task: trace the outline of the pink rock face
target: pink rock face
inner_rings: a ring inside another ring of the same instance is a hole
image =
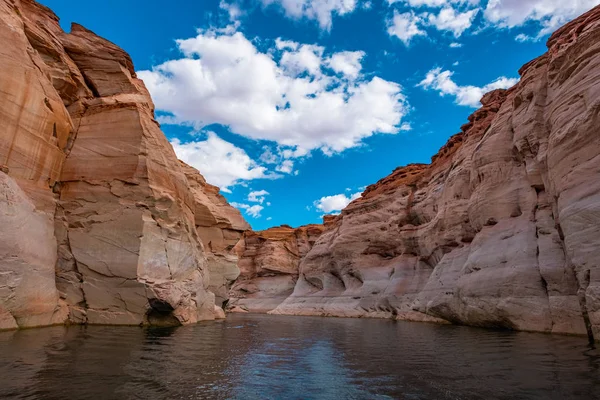
[[[394,317],[403,319],[436,320],[478,326],[574,334],[589,334],[600,340],[600,145],[598,139],[600,100],[600,11],[598,7],[558,30],[548,41],[548,53],[521,68],[521,81],[509,91],[498,90],[484,96],[481,108],[469,118],[469,123],[442,148],[429,165],[412,165],[399,169],[366,190],[361,198],[354,201],[333,221],[301,263],[299,279],[292,294],[272,313],[348,316]]]
[[[242,217],[192,168],[180,163],[154,117],[154,106],[144,84],[137,78],[129,55],[115,45],[74,23],[70,34],[63,33],[53,12],[31,0],[0,0],[0,60],[0,147],[1,186],[0,217],[0,328],[46,325],[68,321],[76,323],[127,324],[184,324],[223,316],[215,307],[214,295],[209,289],[209,258],[231,250],[247,226]],[[205,251],[202,240],[220,234],[220,241],[210,239],[206,245],[217,249]]]
[[[308,225],[295,229],[285,225],[258,232],[247,231],[234,249],[239,256],[239,266],[241,273],[231,290],[228,310],[232,312],[268,312],[275,308],[292,293],[298,278],[300,261],[309,251],[324,229],[323,225]]]

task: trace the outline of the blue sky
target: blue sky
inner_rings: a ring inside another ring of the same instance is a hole
[[[298,225],[319,222],[324,214],[338,212],[365,187],[390,173],[395,167],[413,162],[427,162],[475,109],[483,92],[516,83],[520,66],[545,52],[545,40],[555,28],[596,5],[600,0],[204,0],[200,1],[112,0],[85,2],[71,0],[41,0],[56,12],[67,32],[72,21],[79,23],[126,49],[153,96],[162,127],[180,158],[198,168],[210,183],[219,185],[230,202],[240,208],[255,230],[281,224]]]

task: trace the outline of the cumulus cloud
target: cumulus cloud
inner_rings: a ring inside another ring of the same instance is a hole
[[[345,194],[338,194],[330,196],[326,196],[314,202],[314,206],[318,209],[326,213],[338,212],[345,208],[350,202],[362,196],[360,191],[349,196]]]
[[[274,4],[279,6],[289,18],[298,19],[305,18],[317,21],[321,29],[329,31],[332,26],[332,21],[333,15],[345,15],[353,12],[356,8],[359,1],[355,0],[261,0],[266,7]]]
[[[486,1],[478,0],[388,0],[389,4],[399,3],[408,6],[413,10],[428,10],[417,17],[440,30],[452,31],[457,38],[467,29],[471,27],[478,12],[482,10],[484,19],[489,27],[504,28],[512,28],[522,26],[529,22],[536,22],[539,26],[537,34],[532,37],[538,39],[545,35],[550,33],[565,23],[599,4],[600,0],[490,0]],[[431,12],[437,9],[442,9],[437,14]],[[421,26],[421,22],[417,20],[417,26]]]
[[[343,51],[332,55],[327,61],[328,66],[336,72],[353,79],[357,78],[362,68],[361,61],[365,54],[363,51]]]
[[[269,195],[269,192],[265,190],[261,190],[257,191],[251,191],[248,195],[247,199],[251,202],[257,202],[262,204],[264,201],[266,196]]]
[[[453,7],[446,7],[441,9],[438,14],[433,14],[431,13],[427,14],[426,19],[429,25],[435,26],[437,30],[444,31],[451,31],[456,38],[461,37],[462,33],[471,27],[474,19],[479,11],[479,9],[475,9],[462,12],[457,12]]]
[[[428,7],[432,8],[441,7],[449,5],[457,5],[470,4],[474,5],[479,4],[480,0],[387,0],[388,4],[403,3],[411,6],[412,7]]]
[[[243,13],[238,4],[232,3],[234,2],[229,2],[225,0],[221,0],[219,4],[219,6],[222,10],[226,11],[229,17],[229,20],[234,22],[238,20],[242,15]]]
[[[291,160],[285,160],[281,162],[281,164],[276,167],[276,171],[284,173],[289,174],[293,172],[294,162]]]
[[[450,43],[449,47],[452,48],[461,48],[463,45],[462,44],[457,42],[452,42],[454,43]]]
[[[261,211],[264,210],[264,207],[260,205],[253,205],[251,206],[247,204],[234,202],[229,203],[234,207],[239,209],[243,211],[248,215],[249,215],[254,218],[258,218],[261,217]]]
[[[423,23],[423,19],[412,12],[400,13],[395,9],[393,16],[387,23],[388,27],[388,34],[391,36],[395,36],[403,42],[407,47],[415,36],[427,36],[427,33],[423,30],[419,28],[419,25]]]
[[[194,167],[200,171],[208,182],[220,187],[223,191],[228,192],[230,187],[240,182],[263,178],[272,179],[280,177],[280,175],[268,172],[266,168],[259,165],[247,155],[244,150],[218,137],[215,133],[209,132],[206,140],[183,143],[178,139],[173,139],[171,143],[179,159]]]
[[[550,33],[557,28],[568,21],[587,11],[600,3],[600,0],[489,0],[484,12],[484,15],[488,21],[497,26],[510,28],[522,25],[529,21],[538,21],[541,27],[539,34],[541,36]]]
[[[511,87],[517,83],[518,79],[514,78],[500,77],[488,84],[482,87],[473,86],[469,85],[465,86],[460,86],[452,80],[453,72],[439,68],[435,68],[428,72],[425,78],[417,85],[428,90],[435,90],[439,92],[441,96],[449,95],[454,96],[458,105],[469,106],[476,108],[481,106],[480,99],[488,92],[497,89],[505,89]]]
[[[150,91],[158,109],[169,114],[158,119],[163,124],[187,124],[200,128],[214,123],[228,126],[233,132],[252,139],[273,141],[291,155],[283,158],[301,157],[318,148],[329,155],[359,145],[363,139],[377,133],[394,134],[400,132],[401,120],[409,108],[400,85],[377,77],[367,77],[360,73],[360,52],[327,53],[322,47],[281,40],[275,43],[275,47],[263,53],[240,32],[208,30],[199,32],[195,38],[176,41],[183,56],[139,73]]]

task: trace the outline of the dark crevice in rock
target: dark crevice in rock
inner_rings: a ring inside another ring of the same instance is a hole
[[[586,329],[589,341],[593,343],[595,339],[589,314],[588,310],[586,294],[587,289],[590,283],[590,270],[586,270],[580,275],[584,275],[579,279],[579,289],[577,293]]]
[[[149,300],[150,310],[148,310],[147,315],[147,319],[149,324],[153,326],[179,326],[182,324],[177,317],[173,313],[174,309],[171,304],[163,300],[153,298]]]

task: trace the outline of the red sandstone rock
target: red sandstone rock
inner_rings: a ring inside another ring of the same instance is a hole
[[[193,169],[180,163],[154,118],[154,106],[143,82],[137,79],[130,57],[120,48],[77,24],[73,25],[70,34],[63,33],[53,12],[32,0],[0,0],[0,38],[4,44],[0,49],[0,136],[0,164],[2,172],[2,195],[0,199],[1,238],[0,248],[0,328],[44,325],[63,322],[115,324],[178,323],[184,324],[222,316],[222,312],[215,309],[214,295],[209,290],[210,259],[225,257],[248,226],[240,215]],[[214,270],[231,280],[233,273],[219,270],[219,265]],[[225,267],[235,266],[235,257],[231,256]]]
[[[298,279],[298,269],[301,258],[307,254],[317,239],[325,229],[323,225],[307,225],[295,229],[286,225],[257,232],[247,231],[237,245],[235,250],[239,256],[239,266],[241,274],[230,292],[229,311],[267,312],[272,310],[291,294]]]

